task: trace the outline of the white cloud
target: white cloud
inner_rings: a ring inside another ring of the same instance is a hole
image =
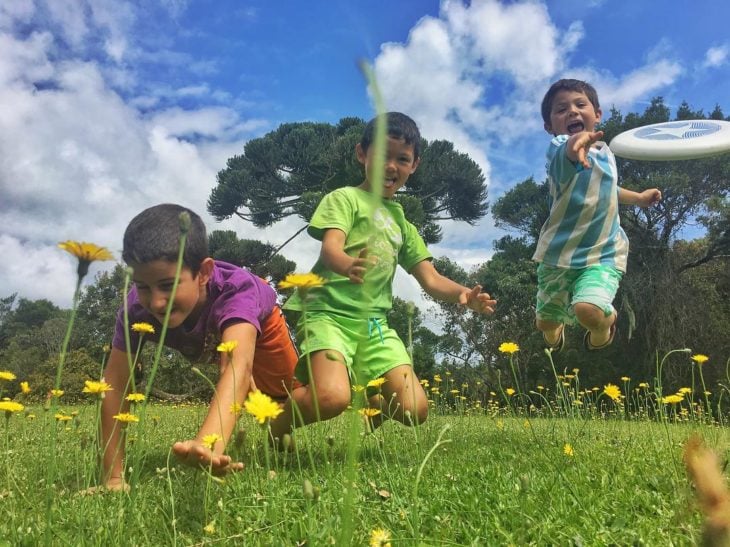
[[[703,63],[703,67],[709,67],[713,68],[721,66],[727,62],[728,56],[730,49],[728,45],[724,45],[722,46],[712,47],[707,50],[705,54],[705,58]]]

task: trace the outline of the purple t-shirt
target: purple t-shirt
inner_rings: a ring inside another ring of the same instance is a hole
[[[220,340],[223,327],[236,322],[247,322],[254,326],[260,335],[263,322],[277,305],[277,292],[263,280],[246,269],[221,261],[215,261],[213,272],[207,284],[207,300],[195,325],[189,328],[183,324],[175,328],[168,328],[165,339],[165,345],[179,351],[189,359],[200,361],[204,353],[214,352]],[[152,324],[155,330],[155,334],[145,334],[144,340],[158,342],[162,326],[139,302],[136,288],[132,287],[128,295],[129,325],[140,322]],[[115,331],[112,346],[126,352],[124,329],[124,310],[122,306],[117,315]],[[131,350],[136,352],[139,342],[139,334],[130,329]]]

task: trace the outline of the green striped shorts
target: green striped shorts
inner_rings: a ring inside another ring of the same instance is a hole
[[[538,277],[538,288],[536,310],[537,319],[559,323],[572,324],[576,322],[573,306],[580,302],[593,304],[604,312],[607,317],[613,313],[614,309],[612,303],[615,297],[622,276],[622,272],[613,267],[600,264],[581,269],[572,269],[547,266],[540,262],[537,269]]]

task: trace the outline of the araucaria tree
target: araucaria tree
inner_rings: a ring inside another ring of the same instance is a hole
[[[274,131],[246,143],[243,154],[229,159],[226,168],[218,173],[217,182],[208,200],[208,211],[219,221],[235,215],[261,228],[268,227],[289,216],[300,217],[305,226],[322,197],[336,188],[360,184],[364,178],[362,168],[356,159],[354,149],[366,124],[360,118],[343,118],[336,124],[305,122],[283,124]],[[441,238],[438,220],[456,220],[475,223],[487,212],[487,193],[484,176],[479,166],[465,154],[457,152],[449,141],[428,141],[422,140],[420,166],[396,199],[403,205],[407,218],[416,225],[427,243],[437,243]]]

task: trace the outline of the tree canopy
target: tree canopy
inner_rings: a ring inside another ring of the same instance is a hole
[[[229,159],[226,167],[217,174],[217,183],[208,200],[208,211],[219,221],[235,215],[260,227],[268,227],[289,216],[296,216],[308,222],[322,197],[336,188],[360,184],[365,175],[353,152],[366,123],[358,118],[343,118],[336,124],[305,122],[287,123],[262,137],[247,141],[242,154]],[[407,218],[416,225],[427,243],[435,243],[441,239],[439,220],[457,220],[475,224],[488,210],[485,178],[479,166],[465,154],[456,151],[450,141],[421,141],[421,164],[396,199],[403,205]]]

